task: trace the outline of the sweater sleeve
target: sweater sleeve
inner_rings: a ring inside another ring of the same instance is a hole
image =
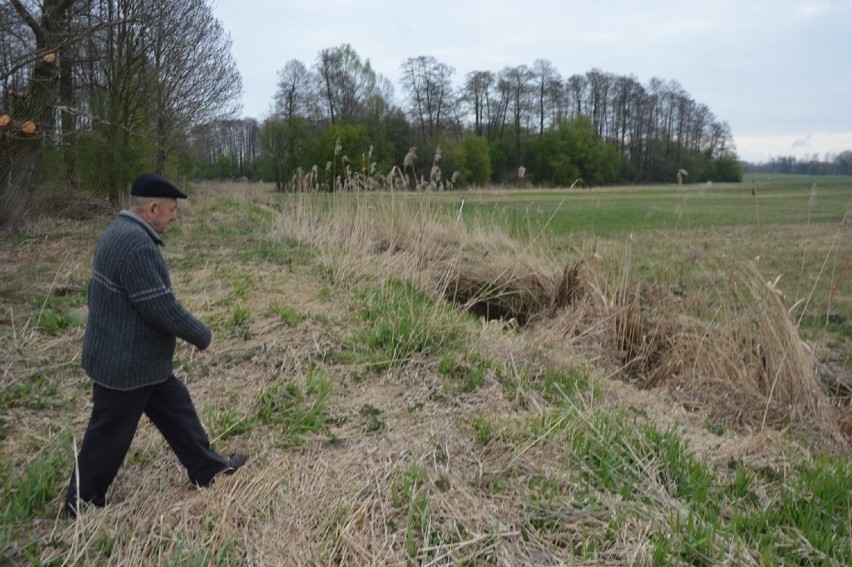
[[[160,253],[155,247],[145,247],[136,251],[128,261],[124,277],[124,287],[131,302],[142,317],[150,324],[164,333],[181,338],[201,349],[207,348],[212,340],[212,332],[204,323],[195,317],[178,302],[173,293],[167,269]]]

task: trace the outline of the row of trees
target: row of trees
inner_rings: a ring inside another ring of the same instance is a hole
[[[298,60],[289,60],[279,72],[273,114],[261,124],[253,120],[211,124],[197,130],[193,136],[203,175],[216,176],[226,174],[275,180],[283,187],[292,185],[316,166],[316,178],[329,188],[346,184],[346,169],[339,162],[364,164],[366,154],[384,176],[397,166],[407,175],[416,174],[404,162],[412,147],[424,160],[417,179],[409,179],[410,185],[424,185],[433,179],[432,168],[440,166],[445,182],[454,173],[458,183],[512,182],[521,179],[538,184],[568,185],[580,178],[587,184],[674,180],[678,171],[686,170],[690,181],[741,179],[729,125],[718,120],[706,105],[698,103],[675,81],[653,79],[644,86],[635,77],[615,75],[598,70],[563,78],[549,61],[539,59],[530,66],[507,67],[497,72],[476,70],[467,74],[459,87],[454,84],[455,69],[431,56],[410,57],[401,63],[401,103],[396,103],[393,87],[347,44],[322,50],[310,66]],[[467,162],[480,164],[484,156],[489,164],[473,171]],[[441,163],[433,159],[440,146]],[[342,155],[335,152],[339,138]]]
[[[215,122],[238,113],[242,86],[240,76],[230,52],[231,42],[205,0],[10,0],[0,5],[0,178],[0,225],[16,222],[33,188],[43,181],[90,188],[117,200],[136,172],[145,169],[191,173],[188,148],[189,132],[199,124]]]
[[[745,163],[745,170],[750,172],[817,175],[852,175],[852,151],[847,150],[834,155],[826,155],[821,159],[818,153],[808,157],[782,156],[772,158],[765,163],[755,164]]]

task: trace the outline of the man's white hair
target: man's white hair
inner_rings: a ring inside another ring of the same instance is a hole
[[[156,202],[163,203],[170,199],[166,197],[143,197],[139,196],[131,195],[130,200],[130,209],[135,212],[138,213],[145,209],[146,206],[152,202]]]

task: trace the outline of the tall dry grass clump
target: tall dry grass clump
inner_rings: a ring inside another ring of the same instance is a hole
[[[339,255],[332,264],[350,274],[375,274],[377,267],[387,275],[412,280],[432,294],[454,302],[478,316],[526,325],[528,333],[547,346],[579,348],[610,366],[609,374],[646,389],[662,389],[683,406],[708,416],[720,425],[755,431],[768,427],[796,429],[810,442],[827,448],[849,445],[838,429],[838,418],[820,387],[815,356],[803,341],[775,282],[767,282],[752,263],[731,261],[721,258],[705,260],[708,278],[716,282],[712,298],[694,298],[709,315],[700,317],[667,284],[635,282],[628,255],[614,261],[622,263],[619,275],[608,275],[603,267],[617,251],[597,250],[561,266],[543,239],[526,246],[512,239],[491,219],[459,221],[454,213],[419,201],[400,199],[339,200],[322,210],[307,200],[294,202],[284,211],[277,229],[283,235]]]
[[[524,320],[548,307],[552,299],[555,280],[550,276],[540,248],[534,250],[509,237],[499,224],[475,219],[467,223],[457,222],[456,212],[401,197],[382,200],[370,198],[362,199],[357,195],[335,200],[328,208],[315,207],[311,199],[295,199],[286,207],[275,229],[283,237],[296,239],[319,249],[339,253],[334,263],[337,269],[374,274],[377,256],[381,258],[379,265],[387,274],[415,279],[429,291],[488,317]]]
[[[611,375],[624,379],[644,389],[661,388],[685,408],[707,414],[718,425],[756,431],[767,427],[796,429],[813,446],[836,449],[851,444],[840,432],[841,418],[820,386],[817,359],[801,338],[776,282],[766,282],[753,263],[714,258],[707,264],[708,274],[717,273],[713,298],[700,298],[702,312],[711,314],[708,318],[693,315],[695,308],[669,287],[659,284],[634,283],[623,277],[613,282],[600,273],[600,262],[580,261],[566,269],[557,288],[566,300],[553,303],[562,307],[537,329],[541,339],[552,345],[564,341],[594,351],[594,355],[609,361]]]
[[[699,367],[700,359],[695,364],[705,373],[726,376],[733,380],[732,385],[742,384],[760,396],[765,401],[758,409],[761,427],[771,422],[782,422],[790,419],[803,422],[820,417],[825,401],[820,390],[816,370],[816,360],[799,336],[797,328],[789,314],[783,294],[777,287],[778,280],[766,282],[753,263],[736,263],[726,267],[726,294],[721,305],[720,352],[716,357],[725,363],[721,368]],[[724,359],[730,352],[738,355],[735,360]]]
[[[623,315],[625,331],[619,335],[619,342],[630,354],[627,371],[638,365],[641,384],[646,387],[665,385],[675,398],[689,407],[708,413],[720,424],[757,430],[767,427],[779,428],[792,427],[803,432],[817,445],[836,446],[844,444],[832,417],[832,409],[820,387],[815,356],[802,340],[775,282],[767,282],[752,262],[728,262],[718,257],[713,263],[722,281],[716,291],[717,298],[707,306],[715,309],[710,321],[689,316],[675,297],[659,289],[641,299],[637,295],[626,307]],[[637,308],[640,303],[645,303],[645,309]]]

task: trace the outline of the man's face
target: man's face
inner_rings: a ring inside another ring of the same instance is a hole
[[[150,223],[156,232],[161,235],[166,233],[169,224],[177,219],[177,199],[173,198],[164,198],[155,200],[152,204]]]

